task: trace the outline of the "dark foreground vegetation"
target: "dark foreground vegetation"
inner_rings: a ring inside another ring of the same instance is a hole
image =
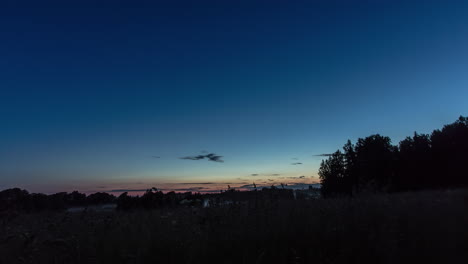
[[[70,213],[53,211],[10,213],[4,213],[0,219],[0,263],[308,263],[466,263],[468,255],[468,190],[447,190],[363,196],[351,198],[294,200],[277,197],[263,198],[262,202],[251,200],[227,205],[204,208],[192,206],[173,208],[168,207],[149,210],[140,209],[129,211],[99,212],[87,211],[77,213]]]

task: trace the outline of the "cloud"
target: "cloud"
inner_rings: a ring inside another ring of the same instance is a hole
[[[292,160],[298,160],[298,158],[292,158]]]
[[[225,162],[221,159],[223,156],[216,155],[215,153],[208,153],[210,154],[202,155],[190,156],[182,157],[179,159],[194,160],[199,160],[206,159],[210,161],[217,162]]]
[[[201,187],[193,187],[189,188],[185,188],[173,189],[173,191],[178,192],[195,192],[200,191],[205,189],[207,188]]]
[[[313,155],[313,156],[320,157],[329,157],[333,155],[331,154],[324,153],[322,154]]]
[[[181,157],[180,159],[195,160],[201,160],[207,157],[204,156],[206,155],[198,155],[196,156],[191,156]]]
[[[300,176],[296,177],[285,177],[288,179],[303,179],[306,177],[304,176]]]
[[[158,159],[162,157],[159,156],[152,156],[152,158]]]
[[[296,163],[290,163],[293,165],[302,165],[302,163],[298,162],[294,162]]]
[[[176,184],[187,185],[202,185],[217,184],[213,182],[200,182],[196,183],[198,182],[192,183],[188,183],[188,182],[186,183],[178,183]]]
[[[219,162],[223,162],[225,161],[221,160],[222,156],[217,155],[213,153],[209,153],[211,154],[207,154],[206,156],[210,161]]]
[[[250,176],[279,176],[282,175],[277,173],[273,174],[260,174],[254,173],[256,174],[250,174]]]
[[[149,189],[147,188],[145,189],[116,189],[108,191],[109,192],[141,192],[146,191]]]

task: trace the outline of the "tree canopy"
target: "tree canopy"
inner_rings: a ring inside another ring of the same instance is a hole
[[[359,138],[355,145],[349,140],[344,146],[342,151],[338,150],[327,159],[322,161],[319,171],[319,176],[322,183],[322,192],[323,196],[338,195],[350,195],[363,192],[402,191],[457,187],[468,187],[468,178],[466,164],[468,164],[468,118],[460,116],[458,120],[451,124],[445,125],[441,130],[437,129],[430,134],[419,134],[415,132],[413,136],[402,140],[397,146],[393,145],[390,138],[376,134],[363,138]]]

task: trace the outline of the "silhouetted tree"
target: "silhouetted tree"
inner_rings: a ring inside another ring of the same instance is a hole
[[[81,206],[86,205],[86,194],[80,193],[77,191],[73,191],[73,192],[67,195],[67,204],[74,206]]]
[[[157,189],[153,187],[153,188],[147,190],[144,195],[140,198],[139,199],[140,204],[143,208],[148,209],[162,207],[164,200],[163,202],[164,195],[161,191],[157,191]]]
[[[14,188],[10,189],[4,190],[0,192],[0,211],[9,210],[21,210],[25,208],[30,201],[30,196],[28,192],[29,191],[18,189],[20,188]]]
[[[175,192],[173,191],[169,192],[164,195],[164,204],[167,206],[173,207],[177,206],[177,196]]]
[[[342,152],[338,150],[334,153],[327,159],[322,161],[320,167],[318,174],[321,180],[321,191],[323,196],[329,196],[334,195],[343,194],[347,193],[346,182],[347,180],[345,168],[345,157]]]
[[[460,116],[458,120],[452,124],[446,125],[440,130],[436,130],[431,134],[432,152],[433,158],[432,163],[434,170],[433,178],[439,180],[443,186],[447,187],[460,186],[468,186],[468,177],[466,164],[468,164],[468,118]]]
[[[88,196],[87,199],[88,204],[100,204],[111,203],[115,201],[115,196],[108,193],[102,192],[98,192]]]
[[[361,190],[376,191],[382,191],[390,188],[392,184],[392,178],[395,174],[395,167],[397,148],[391,145],[391,141],[389,137],[385,137],[377,134],[376,135],[372,135],[363,139],[359,138],[355,146],[356,156],[356,172],[359,176],[358,188]]]
[[[61,192],[50,195],[49,196],[49,203],[50,209],[55,210],[61,210],[66,209],[67,205],[67,193],[65,192]]]
[[[134,198],[128,195],[128,192],[123,192],[117,199],[117,209],[122,210],[128,210],[134,207]]]
[[[359,186],[359,180],[360,180],[358,171],[357,170],[357,156],[356,152],[355,147],[351,142],[349,139],[346,144],[343,147],[344,155],[344,159],[346,183],[346,188],[348,193],[350,194],[357,193],[360,191]]]
[[[31,194],[31,209],[34,210],[39,211],[46,210],[50,210],[52,209],[49,202],[49,196],[45,194],[38,193],[35,193]]]
[[[395,184],[397,189],[402,191],[405,190],[416,190],[428,188],[437,184],[435,179],[431,178],[431,167],[430,162],[432,158],[431,151],[431,142],[428,134],[419,134],[415,132],[413,137],[408,137],[399,143],[398,164],[398,173],[396,178],[395,176]]]
[[[332,194],[348,194],[366,191],[403,191],[433,188],[460,187],[468,187],[468,170],[466,166],[468,162],[468,118],[460,116],[458,120],[451,124],[445,126],[440,130],[434,130],[431,135],[414,133],[413,137],[408,137],[400,142],[398,147],[392,145],[390,138],[376,134],[365,138],[359,138],[354,146],[349,139],[343,148],[344,152],[338,151],[322,162],[319,170],[319,174],[322,184],[322,194],[326,196]]]

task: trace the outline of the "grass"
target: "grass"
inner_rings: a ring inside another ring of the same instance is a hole
[[[368,196],[350,199],[337,199],[293,201],[289,200],[269,201],[261,206],[246,203],[217,208],[185,208],[144,211],[99,213],[88,212],[75,214],[57,213],[8,214],[0,217],[0,263],[207,263],[468,263],[468,190],[452,190]]]

